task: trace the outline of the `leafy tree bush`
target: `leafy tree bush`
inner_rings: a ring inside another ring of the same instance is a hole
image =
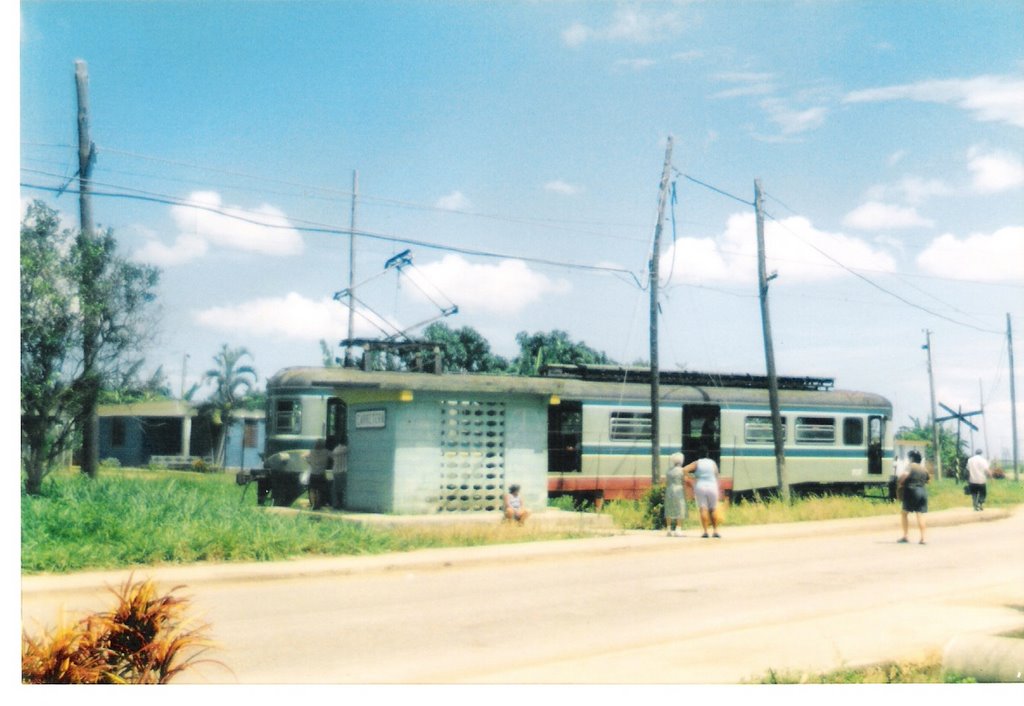
[[[29,206],[21,223],[20,255],[21,391],[22,466],[27,493],[39,494],[42,481],[76,440],[77,430],[91,429],[100,390],[138,367],[140,345],[150,331],[149,305],[154,301],[159,272],[156,268],[129,262],[117,254],[117,243],[110,231],[88,236],[62,228],[57,212],[38,200]],[[84,434],[83,443],[87,452],[96,449],[90,434]]]

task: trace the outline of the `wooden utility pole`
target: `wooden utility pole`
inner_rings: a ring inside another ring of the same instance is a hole
[[[658,288],[660,261],[660,242],[664,221],[664,211],[668,197],[673,139],[669,134],[667,144],[659,195],[658,214],[655,231],[653,249],[649,265],[650,311],[650,347],[651,369],[650,393],[651,403],[651,472],[652,486],[660,483],[660,426],[659,422],[660,410],[660,374],[658,352]]]
[[[927,352],[927,367],[929,382],[931,410],[933,451],[935,459],[936,476],[937,480],[942,478],[942,464],[939,431],[939,424],[937,420],[937,414],[933,372],[932,365],[932,349],[930,341],[931,330],[925,330],[926,336],[926,343],[923,347]]]
[[[347,343],[345,352],[344,367],[353,367],[354,363],[352,359],[352,341],[354,337],[354,273],[356,226],[356,209],[358,186],[358,172],[354,170],[353,175],[352,198],[351,202],[350,223],[349,274],[348,289],[349,293],[348,304],[348,312]]]
[[[1009,370],[1011,405],[1012,449],[1013,456],[1014,478],[1015,482],[1019,481],[1018,460],[1018,448],[1017,425],[1014,372],[1014,362],[1013,351],[1012,330],[1010,314],[1006,313],[1007,327],[1007,332],[1009,363]]]
[[[790,489],[785,469],[784,432],[781,419],[778,394],[778,383],[776,373],[768,301],[768,283],[776,274],[768,275],[766,269],[766,261],[764,231],[764,215],[761,183],[759,179],[754,180],[758,260],[759,293],[764,343],[775,454],[776,460],[778,491],[782,499],[787,505],[790,501]]]
[[[96,369],[99,340],[99,329],[94,310],[94,290],[95,278],[84,272],[80,284],[80,297],[83,315],[83,332],[82,349],[83,363],[82,378],[84,384],[83,434],[81,472],[95,478],[98,468],[98,452],[99,430],[97,411],[97,403],[99,392],[99,377]],[[89,126],[88,71],[86,63],[81,60],[75,60],[75,72],[77,95],[77,123],[78,129],[80,232],[77,239],[83,253],[90,252],[89,246],[94,238],[94,225],[91,200],[91,180],[92,168],[95,161],[95,145],[91,142]]]

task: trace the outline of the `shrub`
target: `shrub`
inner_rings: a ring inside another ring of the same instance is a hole
[[[644,494],[642,503],[644,508],[644,515],[646,528],[658,530],[665,528],[664,504],[665,490],[665,484],[654,485]]]
[[[195,458],[191,464],[191,471],[199,473],[209,473],[216,472],[218,468],[203,458]]]
[[[121,462],[115,457],[109,457],[100,460],[99,463],[100,466],[106,468],[121,468]]]
[[[22,682],[28,684],[164,684],[196,662],[196,657],[211,644],[203,632],[208,626],[193,626],[183,618],[188,600],[171,595],[179,586],[160,596],[151,581],[135,582],[130,577],[116,593],[118,601],[114,611],[90,615],[72,626],[63,626],[37,640],[23,632],[22,643]]]

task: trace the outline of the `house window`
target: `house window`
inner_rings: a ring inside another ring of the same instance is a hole
[[[280,434],[292,434],[299,433],[301,426],[301,408],[299,400],[291,399],[276,400],[274,424],[274,432]]]
[[[652,416],[650,412],[634,412],[612,411],[610,418],[610,439],[618,441],[650,440],[652,432]]]
[[[774,439],[772,425],[772,420],[770,416],[747,416],[744,422],[744,438],[746,443],[773,443]],[[786,417],[781,417],[781,435],[785,440],[786,436]]]
[[[111,447],[124,447],[125,443],[126,429],[125,419],[122,417],[111,417]]]
[[[243,443],[244,448],[257,448],[258,444],[258,425],[256,421],[250,420],[244,420]]]
[[[843,425],[843,445],[860,446],[864,444],[864,423],[862,418],[845,418]]]
[[[795,426],[795,441],[799,444],[834,444],[836,437],[835,419],[830,417],[798,417]]]

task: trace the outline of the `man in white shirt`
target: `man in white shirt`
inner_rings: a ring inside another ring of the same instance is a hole
[[[991,475],[990,465],[983,455],[981,449],[977,449],[974,455],[967,460],[968,482],[970,493],[972,497],[974,511],[981,511],[987,496],[987,490],[986,481]]]

